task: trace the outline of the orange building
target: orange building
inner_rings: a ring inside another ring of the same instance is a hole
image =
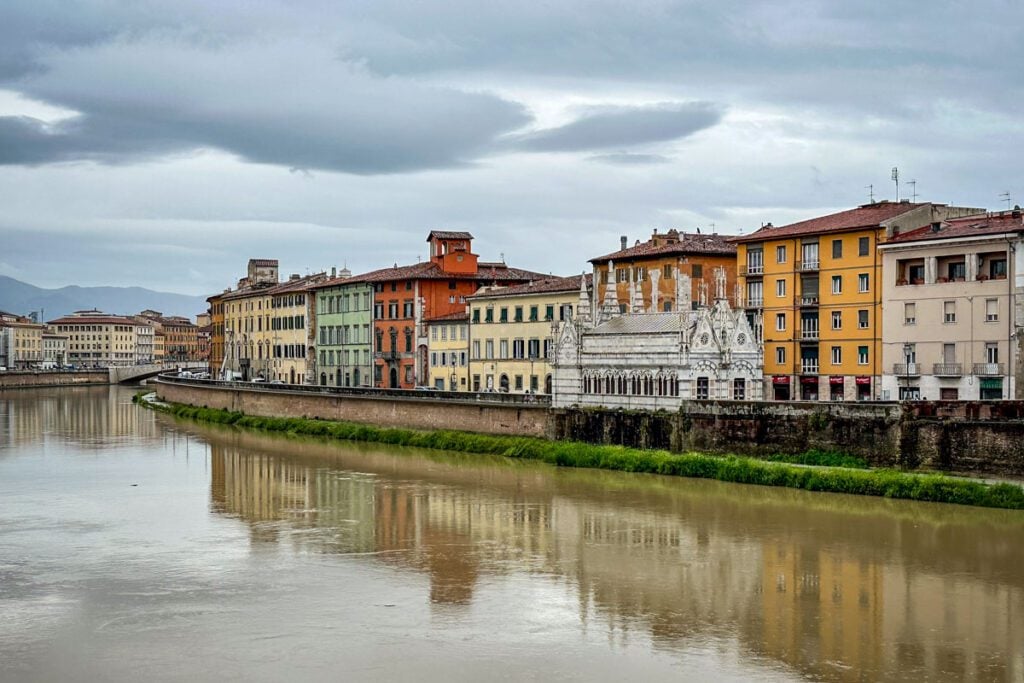
[[[602,302],[609,282],[614,282],[620,309],[624,312],[657,312],[674,310],[676,294],[676,277],[680,274],[690,275],[691,287],[690,299],[696,307],[702,300],[708,303],[713,275],[718,266],[724,267],[727,274],[727,292],[733,292],[736,284],[736,247],[723,236],[715,234],[687,233],[674,230],[659,234],[656,228],[650,240],[627,248],[627,237],[621,237],[620,250],[589,260],[593,265],[594,281],[598,283],[595,301]]]
[[[484,285],[509,285],[546,277],[541,274],[510,267],[504,263],[480,262],[478,256],[471,251],[472,235],[467,232],[431,231],[428,236],[430,261],[378,270],[346,279],[346,284],[365,282],[373,285],[374,293],[373,320],[374,386],[381,387],[411,389],[428,381],[427,329],[424,320],[466,311],[466,299]]]

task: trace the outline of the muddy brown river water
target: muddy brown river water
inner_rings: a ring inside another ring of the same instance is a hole
[[[97,387],[0,393],[0,681],[644,680],[1024,681],[1024,513],[826,494],[608,472],[569,470],[496,458],[273,436],[178,421],[131,404],[131,389]]]

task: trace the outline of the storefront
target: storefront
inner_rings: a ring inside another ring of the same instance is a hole
[[[1003,378],[980,378],[980,400],[997,400],[1003,398]]]
[[[845,397],[844,394],[844,387],[845,385],[843,376],[829,376],[830,398],[831,401],[843,401]]]
[[[774,400],[781,401],[785,401],[790,400],[790,376],[772,376],[773,394]]]
[[[867,376],[856,376],[855,381],[857,395],[856,397],[858,401],[862,401],[871,400],[872,396],[871,389],[871,377]]]
[[[816,376],[805,376],[800,378],[801,390],[801,400],[810,401],[816,401],[819,397],[819,378]]]

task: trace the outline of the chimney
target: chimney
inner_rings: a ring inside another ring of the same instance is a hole
[[[620,235],[620,249],[624,251],[627,247],[627,237],[626,235],[622,235],[621,237]]]
[[[300,275],[298,274],[291,274],[289,278],[290,281],[295,281],[300,279]]]
[[[336,267],[332,267],[331,270],[331,279],[336,278],[337,274],[336,271]]]

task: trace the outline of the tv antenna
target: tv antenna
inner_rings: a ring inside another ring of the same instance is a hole
[[[869,184],[868,186],[865,186],[865,189],[869,189],[869,200],[871,204],[875,203],[873,192],[873,184]]]
[[[896,200],[898,203],[900,198],[899,187],[899,172],[897,167],[893,167],[891,173],[891,179],[895,182],[896,190]]]
[[[1012,199],[1009,191],[1005,191],[999,195],[1001,200],[1006,201],[1007,205],[1007,210],[1011,209],[1011,203]]]
[[[917,182],[915,178],[907,182],[911,187],[912,195],[912,202],[916,203],[916,196],[917,198],[916,189],[916,184]]]

